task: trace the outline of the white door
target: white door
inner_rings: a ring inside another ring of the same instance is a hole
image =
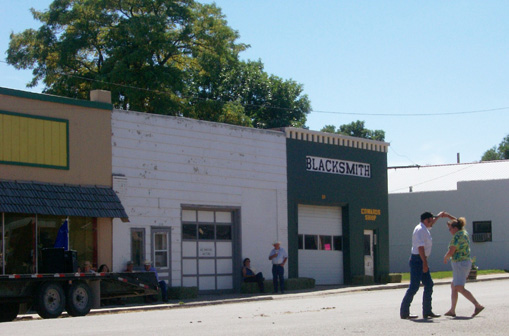
[[[298,229],[299,239],[298,262],[298,277],[305,277],[314,278],[317,285],[344,284],[342,241],[342,207],[320,206],[304,205],[300,204],[298,207]]]
[[[158,274],[159,280],[164,280],[168,283],[171,278],[170,275],[170,234],[171,232],[169,228],[152,228],[152,257],[153,265],[156,269]]]
[[[368,276],[374,276],[374,258],[373,254],[374,246],[374,235],[373,230],[364,230],[364,261],[365,275]]]

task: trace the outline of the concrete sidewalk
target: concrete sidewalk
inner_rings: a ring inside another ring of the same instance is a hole
[[[187,308],[214,305],[281,299],[292,297],[293,298],[313,296],[333,295],[337,294],[364,291],[385,290],[389,289],[408,288],[409,281],[405,282],[363,286],[345,286],[341,285],[335,286],[317,286],[312,289],[296,291],[289,291],[284,294],[242,294],[238,293],[215,295],[201,295],[197,298],[180,301],[173,300],[169,303],[162,303],[138,305],[129,305],[107,306],[96,309],[92,309],[88,315],[107,314],[115,314],[119,313],[169,309]],[[498,273],[500,274],[478,275],[477,280],[469,280],[468,283],[483,281],[505,280],[509,279],[509,273]],[[36,319],[40,318],[37,314],[20,314],[16,320]],[[450,285],[452,278],[434,280],[435,285]],[[64,312],[61,317],[65,317],[68,315]]]

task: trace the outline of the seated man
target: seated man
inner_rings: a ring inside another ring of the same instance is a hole
[[[168,302],[167,287],[167,283],[163,280],[161,281],[159,280],[157,270],[151,265],[151,261],[147,260],[144,263],[145,271],[148,272],[154,272],[158,283],[161,290],[162,297],[162,301],[166,303]]]
[[[132,273],[133,271],[134,264],[133,261],[128,261],[126,265],[126,270],[125,268],[124,272]]]

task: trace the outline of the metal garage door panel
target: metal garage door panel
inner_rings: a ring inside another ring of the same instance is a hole
[[[317,206],[305,205],[299,204],[298,209],[298,230],[299,234],[315,234],[342,235],[341,207]]]
[[[344,284],[343,265],[343,251],[317,250],[298,250],[299,273],[299,277],[307,277],[314,278],[319,285]],[[315,235],[338,236],[342,236],[341,207],[298,205],[298,233],[306,235]]]

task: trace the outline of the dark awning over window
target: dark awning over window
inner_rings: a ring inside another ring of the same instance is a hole
[[[15,213],[49,215],[107,218],[120,218],[124,221],[128,221],[128,217],[118,197],[112,188],[107,187],[68,185],[49,184],[34,182],[20,182],[0,181],[0,213]]]

